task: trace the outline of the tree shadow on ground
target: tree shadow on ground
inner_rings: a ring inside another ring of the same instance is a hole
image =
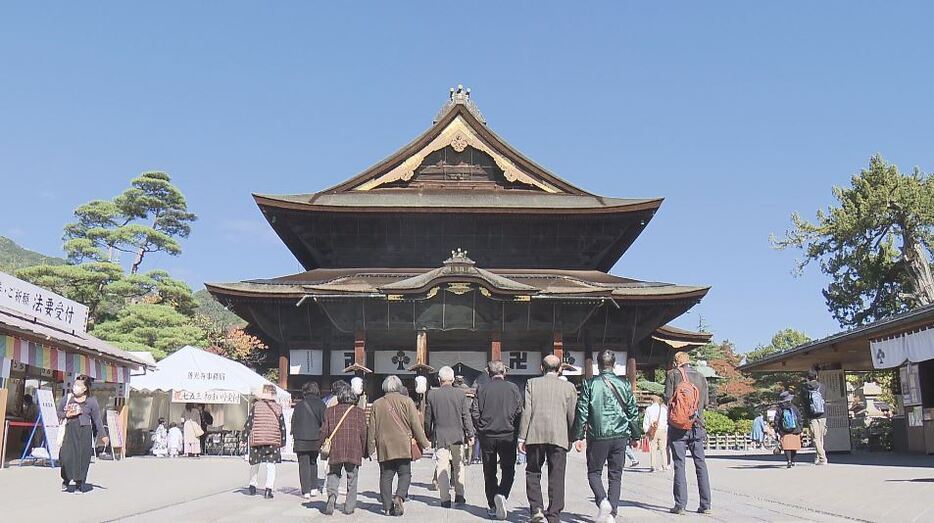
[[[829,453],[828,459],[831,466],[836,464],[902,467],[910,467],[929,468],[934,467],[934,456],[888,452],[853,452],[851,453]],[[747,461],[770,462],[784,462],[784,456],[771,454],[708,454],[705,458],[709,461]],[[798,454],[799,458],[807,460],[813,459],[814,452],[805,451]]]
[[[915,478],[913,479],[894,479],[884,480],[887,482],[927,482],[934,483],[934,478]]]
[[[621,500],[620,504],[620,508],[630,507],[634,507],[639,508],[645,510],[657,512],[664,512],[668,514],[670,507],[666,506],[657,505],[635,501],[625,500]]]

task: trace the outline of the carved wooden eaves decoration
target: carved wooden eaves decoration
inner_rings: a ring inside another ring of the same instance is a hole
[[[534,177],[523,171],[511,161],[486,144],[481,138],[465,121],[461,116],[457,116],[444,130],[427,145],[402,163],[383,175],[368,181],[354,188],[354,190],[367,191],[394,182],[411,180],[416,170],[430,154],[445,147],[450,146],[457,152],[461,152],[470,146],[491,156],[508,181],[515,183],[523,183],[549,193],[560,193],[559,189],[544,181]]]

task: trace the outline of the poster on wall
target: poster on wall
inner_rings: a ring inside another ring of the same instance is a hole
[[[921,405],[922,401],[918,369],[918,365],[909,363],[903,366],[899,369],[903,401],[904,406],[910,406]]]
[[[537,351],[503,351],[502,356],[508,368],[508,374],[517,375],[537,375],[541,374],[541,353]]]
[[[330,354],[330,375],[334,376],[341,375],[349,375],[354,373],[345,373],[344,369],[353,364],[355,355],[353,350],[347,351],[342,351],[332,350]]]
[[[290,375],[322,375],[323,365],[323,352],[320,350],[290,350]]]
[[[414,372],[408,370],[416,363],[416,351],[410,351],[398,350],[396,351],[375,351],[375,360],[374,371],[379,374],[396,374],[405,375],[414,374]]]

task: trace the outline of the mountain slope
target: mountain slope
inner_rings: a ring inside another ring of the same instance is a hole
[[[0,271],[10,273],[22,268],[43,264],[61,265],[65,263],[65,259],[47,256],[21,247],[12,240],[6,237],[0,236]]]

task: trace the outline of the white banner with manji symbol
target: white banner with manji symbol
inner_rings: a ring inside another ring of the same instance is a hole
[[[343,370],[354,363],[354,351],[352,350],[347,351],[333,350],[330,353],[330,368],[329,366],[330,375],[335,376],[340,375],[351,374],[353,373],[345,373]]]
[[[508,368],[508,374],[517,375],[537,375],[541,374],[541,353],[538,351],[502,351],[502,359]]]
[[[416,351],[409,351],[398,350],[396,351],[375,351],[375,360],[374,371],[378,374],[414,374],[414,372],[408,370],[416,363]]]

